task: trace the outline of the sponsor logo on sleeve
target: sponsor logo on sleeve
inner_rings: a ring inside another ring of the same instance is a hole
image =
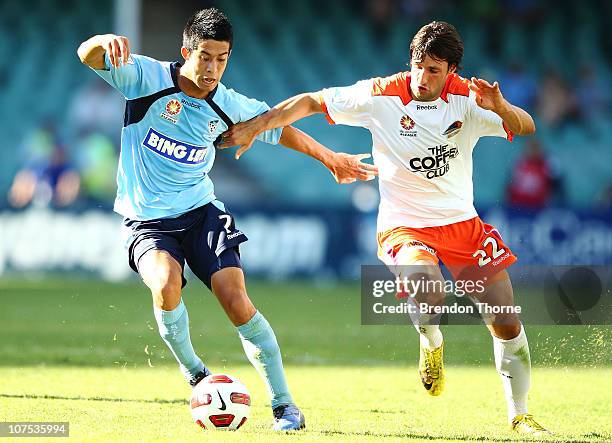
[[[162,133],[150,128],[142,143],[144,147],[149,149],[159,155],[175,162],[186,164],[197,164],[204,161],[207,153],[207,148],[205,147],[188,144],[171,138]]]

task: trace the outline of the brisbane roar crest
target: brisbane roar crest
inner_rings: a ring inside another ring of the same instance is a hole
[[[447,136],[447,138],[450,138],[457,134],[461,129],[463,125],[462,121],[456,121],[450,125],[443,134]]]

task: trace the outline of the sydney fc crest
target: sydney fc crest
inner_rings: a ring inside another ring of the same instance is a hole
[[[208,128],[211,134],[215,132],[219,123],[219,120],[213,120],[208,122]]]

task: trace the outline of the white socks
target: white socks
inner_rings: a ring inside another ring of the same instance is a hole
[[[438,325],[415,326],[416,328],[420,335],[420,341],[421,345],[429,349],[433,349],[437,348],[441,346],[443,341],[443,336]]]
[[[440,347],[443,341],[443,337],[439,327],[440,315],[436,314],[435,315],[423,314],[416,312],[410,312],[409,316],[413,324],[420,336],[420,344],[426,348],[433,349]],[[411,302],[417,306],[417,301],[413,298],[409,297],[407,302]]]
[[[495,361],[497,370],[501,377],[507,403],[508,407],[508,419],[510,423],[516,415],[527,413],[527,396],[530,386],[530,380],[531,366],[529,350],[527,339],[522,324],[521,330],[518,336],[509,340],[503,340],[493,336]]]
[[[504,340],[493,336],[494,351],[496,368],[501,377],[508,408],[508,419],[510,423],[518,415],[527,413],[527,397],[530,386],[531,365],[528,341],[522,325],[518,336],[509,340]],[[410,317],[420,336],[420,342],[422,346],[431,349],[437,348],[443,344],[443,337],[438,324],[429,324],[433,319],[433,323],[439,320],[439,316],[433,316],[425,314],[411,313]],[[414,299],[410,300],[415,303]]]

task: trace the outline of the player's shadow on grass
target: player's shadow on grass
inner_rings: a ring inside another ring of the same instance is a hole
[[[184,399],[132,399],[118,398],[96,397],[86,397],[78,396],[72,397],[66,396],[44,395],[20,394],[8,394],[0,393],[1,398],[35,399],[52,400],[67,400],[86,401],[121,402],[146,403],[163,404],[183,404],[187,405],[188,401]]]

